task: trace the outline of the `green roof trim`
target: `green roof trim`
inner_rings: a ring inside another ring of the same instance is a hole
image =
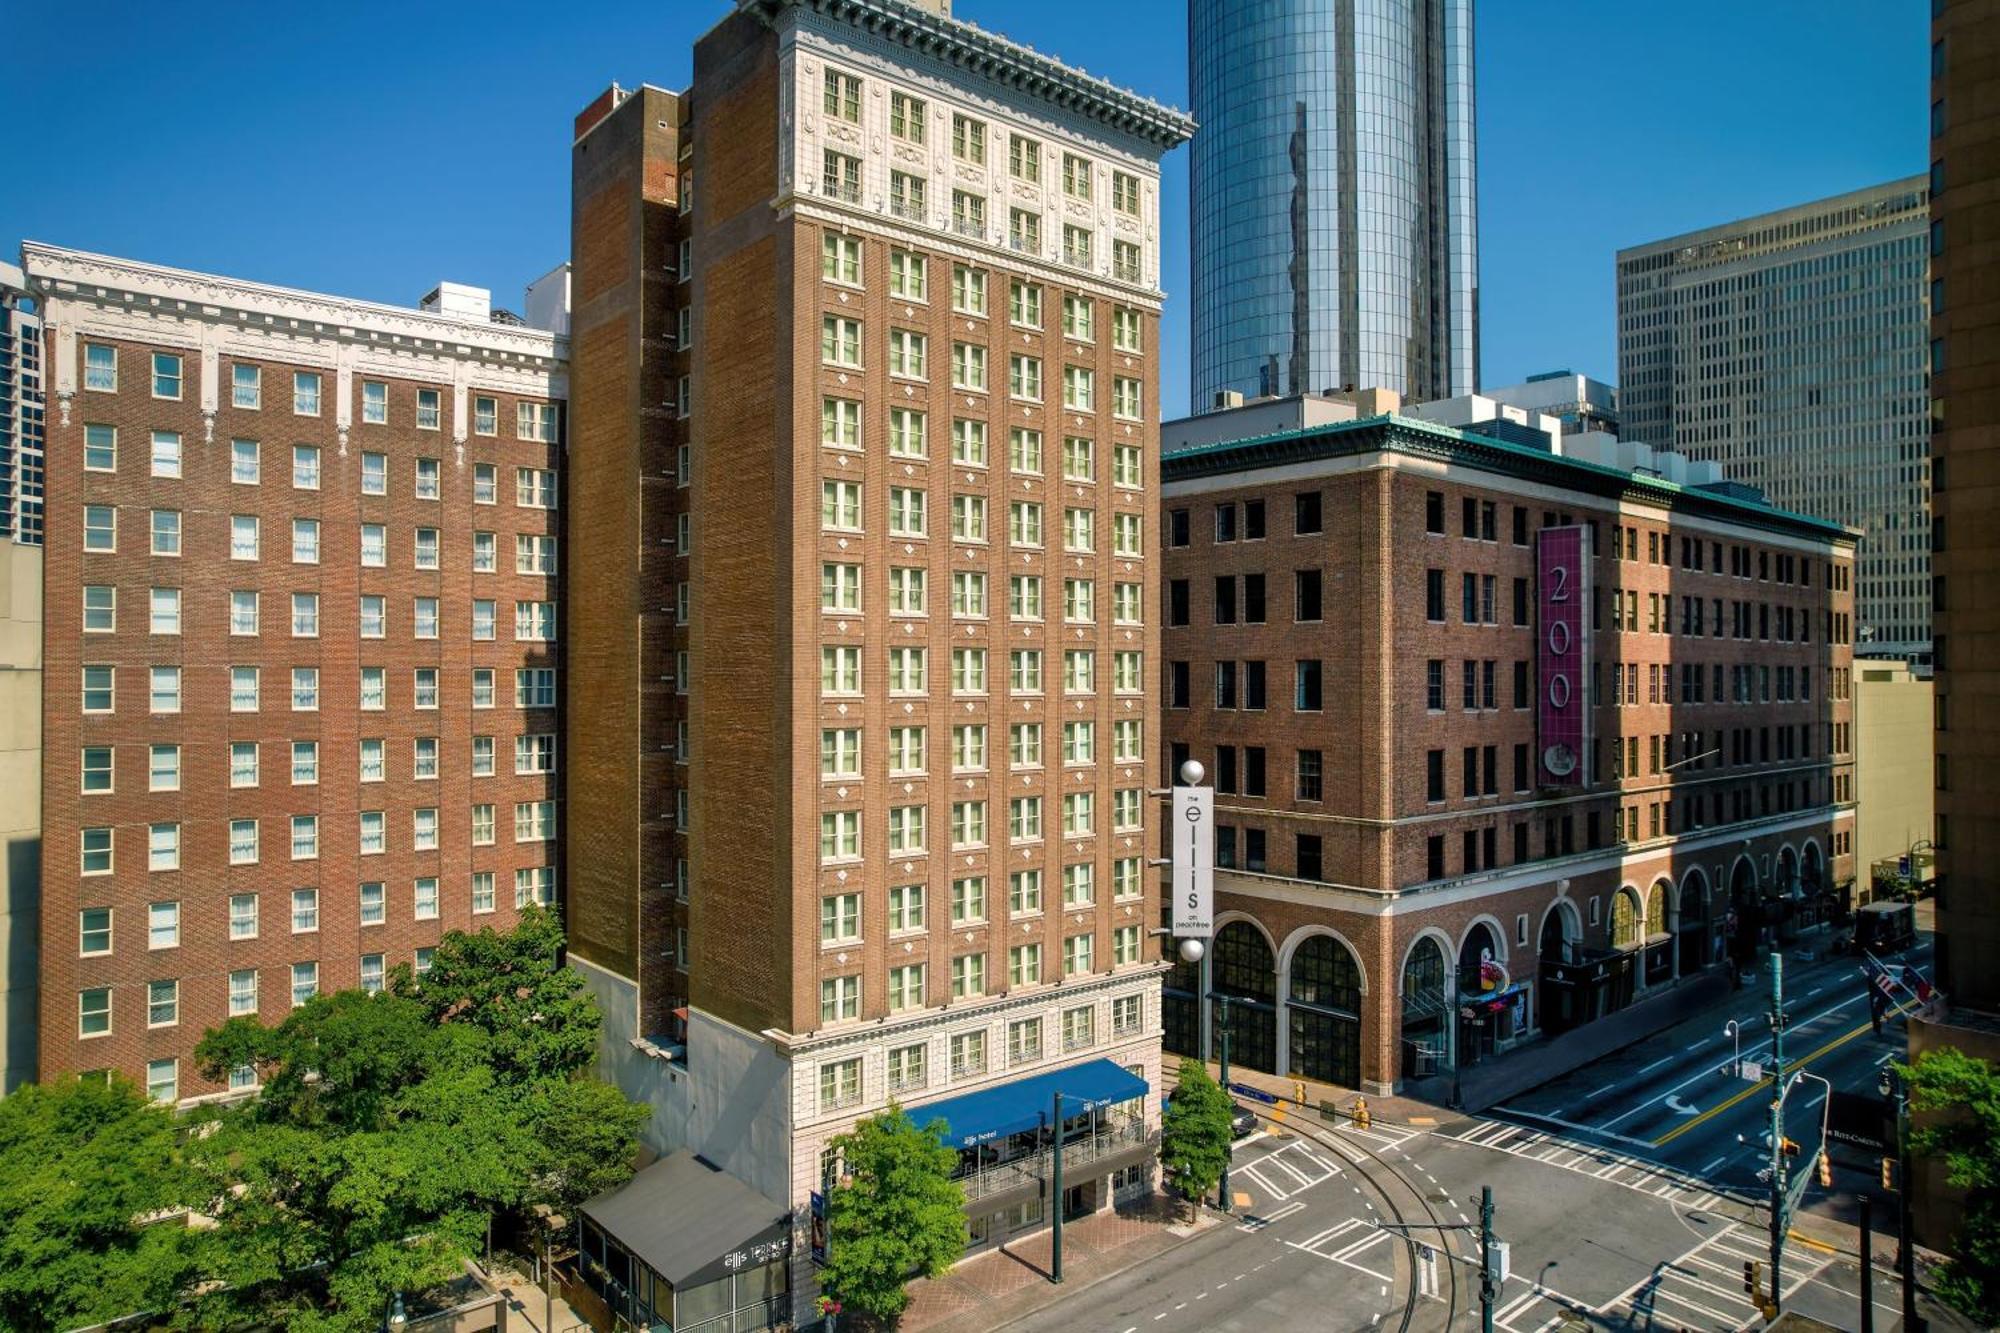
[[[1690,486],[1390,412],[1343,422],[1191,446],[1162,454],[1161,469],[1164,484],[1384,449],[1435,458],[1506,475],[1521,476],[1604,497],[1649,500],[1668,508],[1708,514],[1752,526],[1845,545],[1855,545],[1863,534],[1857,529],[1715,491]]]

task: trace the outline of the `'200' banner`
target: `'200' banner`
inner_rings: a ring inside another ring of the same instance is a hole
[[[1538,786],[1580,786],[1585,784],[1589,740],[1588,679],[1590,667],[1589,576],[1591,566],[1588,529],[1580,525],[1544,528],[1537,535],[1537,637],[1538,689],[1537,702]]]

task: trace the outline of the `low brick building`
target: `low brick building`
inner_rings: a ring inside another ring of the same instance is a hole
[[[1184,448],[1162,460],[1166,581],[1162,713],[1169,765],[1199,758],[1217,791],[1218,933],[1206,961],[1168,974],[1164,1007],[1166,1049],[1203,1052],[1213,1043],[1197,995],[1228,995],[1234,1062],[1380,1092],[1545,1033],[1576,1027],[1817,920],[1852,874],[1851,586],[1854,532],[1775,509],[1668,454],[1635,472],[1390,414]]]
[[[355,301],[28,243],[23,263],[45,319],[49,392],[46,564],[40,1074],[113,1069],[176,1101],[252,1086],[248,1069],[211,1084],[189,1059],[203,1032],[236,1015],[275,1020],[317,992],[380,984],[397,964],[421,967],[444,930],[508,924],[526,901],[554,902],[556,874],[557,493],[567,344],[556,334],[493,319],[484,292],[445,284],[419,310]]]

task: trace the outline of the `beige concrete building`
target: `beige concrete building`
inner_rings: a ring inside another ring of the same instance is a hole
[[[41,835],[40,830],[42,549],[0,539],[0,983],[0,1096],[37,1076]]]
[[[1915,675],[1906,663],[1870,662],[1855,666],[1856,851],[1855,905],[1868,900],[1873,887],[1870,870],[1879,862],[1891,863],[1915,850],[1919,870],[1927,865],[1934,815],[1932,726],[1934,703],[1932,680]]]

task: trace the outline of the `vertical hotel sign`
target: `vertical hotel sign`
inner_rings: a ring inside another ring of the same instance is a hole
[[[1590,557],[1588,529],[1580,525],[1542,528],[1537,535],[1538,618],[1537,786],[1581,786],[1585,784],[1589,734],[1587,683],[1590,667]]]

